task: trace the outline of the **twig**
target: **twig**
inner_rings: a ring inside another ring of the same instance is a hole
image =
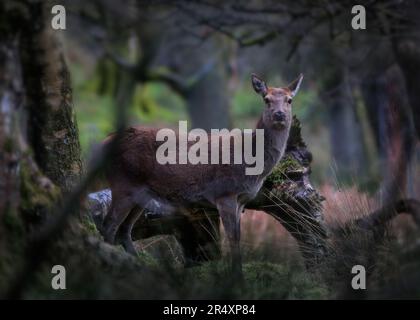
[[[402,213],[406,213],[412,215],[414,221],[420,228],[420,201],[413,199],[403,199],[391,204],[387,205],[377,210],[365,217],[359,219],[355,221],[356,225],[357,225],[363,228],[372,230],[379,227],[382,227],[388,222],[397,216]]]

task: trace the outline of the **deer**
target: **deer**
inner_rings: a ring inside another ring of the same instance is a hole
[[[106,169],[106,175],[112,194],[112,200],[109,212],[105,217],[101,231],[105,241],[111,244],[120,243],[128,253],[137,255],[131,236],[133,226],[145,210],[166,215],[179,214],[188,214],[188,208],[200,206],[216,209],[219,215],[228,240],[230,251],[230,263],[232,272],[242,277],[242,265],[240,247],[240,219],[246,203],[253,199],[261,188],[265,179],[281,159],[285,151],[292,121],[292,101],[299,89],[303,78],[302,73],[286,87],[269,87],[258,75],[251,74],[251,83],[256,93],[261,96],[265,105],[255,129],[263,129],[264,157],[264,167],[260,175],[246,175],[244,164],[161,164],[157,162],[155,154],[161,142],[156,139],[158,129],[154,128],[132,127],[124,130]],[[104,141],[105,145],[114,138],[112,134]],[[221,137],[210,137],[209,140],[214,139]]]

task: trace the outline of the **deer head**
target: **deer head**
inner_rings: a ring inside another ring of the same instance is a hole
[[[290,125],[292,119],[291,106],[293,98],[297,93],[303,78],[301,73],[296,80],[295,80],[286,87],[268,87],[264,81],[253,73],[252,76],[252,82],[254,90],[263,97],[266,107],[262,115],[262,120],[265,127],[280,130],[286,128],[288,123]]]

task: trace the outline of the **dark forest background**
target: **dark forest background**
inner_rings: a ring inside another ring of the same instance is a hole
[[[383,297],[418,297],[420,250],[418,239],[420,176],[418,140],[420,136],[420,2],[407,0],[363,1],[366,11],[366,30],[354,30],[351,26],[353,1],[318,0],[254,1],[111,0],[71,1],[6,0],[0,3],[0,274],[0,290],[6,297],[29,298],[175,298],[201,297],[280,298],[326,298],[349,297],[339,266],[356,264],[349,257],[362,256],[372,268],[369,274],[375,289],[356,298]],[[333,253],[312,272],[308,272],[300,254],[301,247],[289,230],[261,211],[250,211],[244,216],[242,245],[246,255],[245,273],[249,284],[245,290],[223,285],[227,276],[223,260],[210,261],[193,268],[181,269],[182,249],[173,237],[159,236],[140,241],[141,252],[138,260],[103,242],[86,208],[85,195],[108,187],[101,174],[104,159],[98,144],[110,133],[131,125],[176,127],[179,120],[188,120],[191,128],[253,128],[263,107],[260,97],[253,92],[250,82],[250,73],[261,75],[272,87],[285,85],[302,72],[305,76],[302,88],[294,101],[294,113],[300,121],[303,139],[312,155],[310,174],[312,184],[323,198],[322,216],[330,231]],[[376,231],[366,239],[368,231],[348,228],[348,222],[378,212],[385,213],[379,241]],[[67,266],[68,290],[60,292],[50,289],[51,267],[54,263]],[[66,8],[66,30],[53,30],[51,9],[57,3]],[[387,222],[399,212],[412,213],[406,216]]]

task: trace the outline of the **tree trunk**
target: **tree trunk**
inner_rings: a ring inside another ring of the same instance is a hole
[[[28,20],[22,25],[23,29],[21,39],[21,57],[23,78],[26,89],[28,116],[28,137],[34,152],[35,160],[46,175],[65,192],[73,188],[79,181],[82,169],[82,164],[80,158],[80,149],[78,134],[72,102],[72,93],[70,77],[60,43],[57,37],[58,31],[52,29],[47,18],[47,10],[42,1],[27,2],[29,13]]]
[[[298,244],[307,267],[311,268],[319,264],[326,256],[327,250],[326,243],[328,236],[328,231],[323,219],[323,211],[322,202],[324,199],[311,184],[310,179],[312,156],[301,136],[300,122],[295,116],[292,126],[285,154],[283,158],[266,180],[258,195],[251,203],[247,204],[247,208],[250,208],[264,211],[271,215],[285,227],[296,240]]]
[[[188,113],[191,120],[191,128],[201,128],[209,132],[211,129],[230,128],[232,125],[230,117],[230,108],[227,79],[227,74],[223,71],[223,67],[220,63],[215,66],[200,80],[189,88],[185,95]]]
[[[361,127],[357,117],[356,108],[348,80],[344,70],[335,69],[329,73],[330,77],[323,80],[321,91],[322,100],[327,106],[329,129],[332,152],[332,156],[337,166],[337,176],[345,181],[359,174],[365,170],[364,143],[363,143]]]
[[[7,227],[3,222],[9,220],[15,220],[17,216],[20,201],[18,163],[21,156],[19,148],[18,135],[18,120],[17,116],[20,108],[22,88],[21,82],[12,76],[20,73],[19,66],[17,61],[18,53],[16,38],[2,30],[0,33],[0,132],[0,235],[0,253],[5,251],[4,245],[7,235],[6,231]]]
[[[414,141],[414,130],[412,126],[406,90],[400,68],[396,64],[386,71],[386,81],[387,111],[385,116],[386,124],[386,138],[387,142],[386,151],[387,164],[386,169],[383,173],[384,177],[382,189],[382,197],[384,204],[393,203],[401,197],[406,192],[407,178],[407,171],[413,151]]]
[[[220,38],[212,37],[201,43],[197,43],[197,40],[185,35],[178,35],[180,44],[180,48],[174,56],[173,71],[179,73],[185,81],[185,90],[181,94],[185,100],[191,123],[191,128],[201,128],[207,131],[211,129],[230,128],[232,125],[230,113],[230,93],[228,87],[228,64],[222,54],[222,50],[227,46],[225,44],[219,45]]]
[[[394,30],[399,36],[392,37],[393,50],[398,64],[401,69],[405,79],[405,85],[410,104],[412,114],[417,135],[417,138],[420,138],[420,76],[418,72],[420,65],[420,37],[418,34],[419,25],[420,27],[418,16],[419,12],[418,5],[413,1],[408,1],[400,5],[404,14],[401,14],[401,20],[392,26],[396,29]],[[397,25],[399,26],[397,30]]]
[[[404,75],[406,87],[410,103],[411,109],[418,138],[420,138],[420,76],[418,72],[420,68],[420,48],[419,41],[415,42],[414,40],[401,40],[396,43],[396,54],[399,65]]]
[[[386,137],[387,137],[386,130],[386,119],[388,99],[386,93],[386,78],[384,74],[373,76],[365,78],[360,87],[367,113],[369,123],[372,129],[375,143],[380,159],[384,160],[386,156],[386,148],[387,144]]]
[[[43,259],[26,250],[31,236],[38,235],[40,226],[49,215],[51,209],[59,203],[62,191],[68,191],[78,182],[81,171],[80,150],[72,106],[69,76],[61,50],[55,37],[45,20],[43,1],[20,1],[18,6],[10,1],[1,1],[0,6],[0,146],[0,268],[2,272],[0,282],[1,289],[15,280],[18,286],[25,281],[27,273],[22,277],[18,276],[20,269],[24,264],[32,266],[32,259]]]

